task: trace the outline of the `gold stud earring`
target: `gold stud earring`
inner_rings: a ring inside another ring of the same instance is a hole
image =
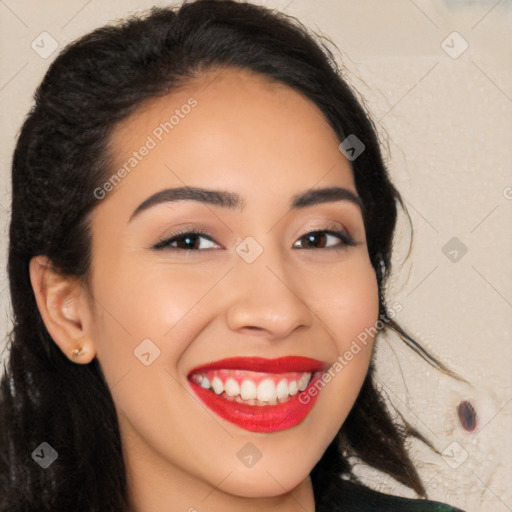
[[[74,356],[79,356],[84,354],[85,352],[85,350],[81,349],[75,349],[72,354]]]

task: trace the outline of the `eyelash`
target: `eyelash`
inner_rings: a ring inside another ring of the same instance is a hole
[[[215,248],[203,249],[181,249],[174,247],[170,247],[170,244],[180,239],[185,238],[185,235],[199,235],[208,239],[209,241],[214,242],[207,232],[200,229],[192,228],[175,233],[171,237],[161,240],[151,248],[157,250],[184,251],[188,253],[196,251],[202,252],[216,250]],[[349,234],[343,231],[338,231],[327,229],[321,229],[308,232],[299,238],[298,241],[310,235],[317,234],[325,234],[338,237],[341,241],[341,244],[333,247],[325,247],[320,249],[329,250],[335,250],[337,251],[358,245]],[[305,248],[304,250],[313,250]]]

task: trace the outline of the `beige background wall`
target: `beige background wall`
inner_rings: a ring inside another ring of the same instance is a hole
[[[397,319],[432,352],[472,383],[465,386],[438,373],[393,336],[382,336],[378,343],[377,362],[379,383],[396,406],[444,455],[436,456],[414,441],[411,450],[431,498],[457,505],[469,512],[506,512],[512,510],[512,440],[512,346],[510,342],[512,322],[512,141],[512,1],[342,0],[268,0],[262,3],[296,16],[308,26],[327,35],[339,46],[352,83],[365,98],[382,135],[393,179],[406,200],[415,232],[412,254],[405,262],[409,232],[402,216],[396,241],[395,270],[389,291],[390,303],[396,301],[403,305]],[[32,94],[56,52],[49,55],[53,43],[61,47],[76,37],[111,20],[148,7],[168,3],[145,0],[70,0],[66,1],[2,0],[0,6],[1,29],[0,110],[2,118],[0,154],[0,266],[0,340],[10,327],[8,290],[5,271],[10,195],[10,165],[15,136],[32,101]],[[408,497],[414,494],[388,478],[357,465],[369,486]],[[458,421],[455,407],[464,398],[472,403],[478,416],[478,427],[475,433],[464,433]]]

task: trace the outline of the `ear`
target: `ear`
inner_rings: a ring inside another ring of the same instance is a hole
[[[49,259],[45,256],[40,255],[32,258],[29,264],[30,278],[37,305],[43,321],[51,337],[69,359],[74,362],[85,364],[90,362],[95,356],[95,352],[91,329],[92,324],[90,307],[87,294],[79,278],[75,276],[68,276],[62,275],[53,270]],[[78,354],[73,354],[77,349],[82,351]]]

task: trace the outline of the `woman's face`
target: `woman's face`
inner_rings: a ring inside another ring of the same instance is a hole
[[[115,176],[96,193],[101,199],[92,217],[93,257],[91,271],[94,348],[116,405],[131,491],[157,504],[166,491],[192,508],[229,494],[244,497],[278,496],[304,482],[349,413],[367,372],[373,341],[371,337],[355,351],[353,341],[378,320],[378,291],[374,271],[369,260],[361,209],[349,194],[357,195],[349,162],[338,148],[338,139],[316,106],[292,89],[244,71],[211,72],[181,92],[154,100],[117,127],[112,138]],[[190,187],[210,190],[185,199],[172,190]],[[337,194],[315,194],[326,187],[343,189]],[[198,229],[207,234],[176,235]],[[330,379],[321,376],[330,367]]]

